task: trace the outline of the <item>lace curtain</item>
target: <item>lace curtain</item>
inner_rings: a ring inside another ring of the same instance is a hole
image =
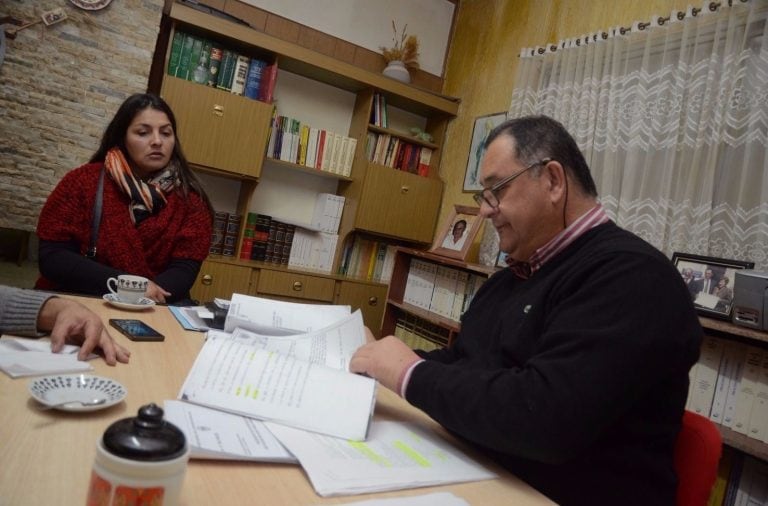
[[[755,261],[755,269],[768,270],[768,44],[766,37],[768,4],[765,0],[732,1],[732,7],[725,1],[654,19],[647,23],[635,23],[630,30],[615,29],[561,42],[556,46],[523,50],[509,112],[510,117],[544,113],[561,121],[574,136],[590,164],[603,205],[616,223],[644,238],[671,257],[674,251],[731,259]]]

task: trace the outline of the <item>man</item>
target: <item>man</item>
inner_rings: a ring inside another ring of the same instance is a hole
[[[441,247],[456,250],[460,250],[463,248],[466,238],[467,221],[464,219],[460,219],[454,223],[451,234],[446,236]]]
[[[713,294],[717,285],[717,284],[713,277],[713,273],[712,269],[708,268],[704,272],[704,277],[701,281],[701,287],[700,291],[706,294]]]
[[[531,485],[562,505],[674,505],[676,489],[673,454],[688,389],[688,370],[697,361],[702,332],[686,286],[670,261],[656,249],[609,221],[597,199],[595,185],[576,143],[560,123],[546,117],[528,117],[506,121],[490,134],[481,170],[480,214],[489,219],[499,234],[501,250],[509,254],[510,267],[494,274],[480,289],[462,319],[461,332],[452,348],[415,354],[392,335],[362,347],[352,356],[351,371],[366,373],[397,392],[455,434],[477,445]]]
[[[101,348],[106,362],[115,366],[116,362],[129,363],[130,352],[114,342],[97,315],[78,302],[55,296],[49,293],[13,288],[0,285],[0,333],[11,333],[25,336],[38,337],[40,333],[50,331],[52,352],[59,352],[66,343],[82,345],[77,357],[83,361],[95,348]]]

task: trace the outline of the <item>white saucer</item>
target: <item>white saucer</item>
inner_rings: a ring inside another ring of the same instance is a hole
[[[120,402],[125,398],[127,391],[121,384],[111,379],[98,376],[82,374],[72,375],[54,375],[41,377],[33,380],[29,383],[28,389],[33,398],[45,405],[49,406],[69,401],[89,401],[105,399],[103,404],[84,406],[76,402],[59,406],[53,409],[76,412],[83,411],[92,411],[106,408]]]
[[[122,309],[131,310],[142,310],[151,307],[155,305],[155,301],[145,297],[141,297],[137,303],[129,303],[120,301],[115,294],[109,293],[103,295],[103,300],[107,301],[111,305]]]

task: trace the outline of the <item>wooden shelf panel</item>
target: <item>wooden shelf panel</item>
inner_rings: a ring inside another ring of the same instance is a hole
[[[460,329],[460,323],[419,307],[405,303],[392,300],[388,300],[386,305],[389,305],[416,316],[447,329],[455,333],[458,333]]]
[[[419,139],[407,133],[377,126],[369,123],[368,129],[369,131],[394,136],[408,143],[425,147],[435,150],[439,149],[438,145],[431,142],[427,142]]]
[[[699,320],[703,328],[746,338],[767,343],[768,343],[768,332],[752,329],[747,327],[739,326],[727,321],[700,316]]]
[[[352,178],[338,174],[329,172],[298,164],[282,160],[275,159],[270,157],[265,157],[265,163],[296,171],[315,176],[320,177],[350,182],[354,180]]]
[[[418,250],[402,247],[397,249],[411,256],[419,258],[436,263],[469,271],[488,277],[493,274],[499,269],[496,268],[478,264],[468,263],[463,261],[442,256],[428,251]]]
[[[768,444],[762,442],[758,440],[736,432],[726,427],[718,425],[722,438],[724,444],[762,460],[768,461]]]
[[[380,74],[361,69],[353,65],[271,36],[243,25],[198,11],[190,7],[173,2],[170,12],[170,17],[177,22],[191,26],[197,30],[206,32],[218,38],[232,39],[233,46],[252,45],[274,54],[278,57],[278,68],[354,92],[367,88],[375,88],[387,94],[389,104],[428,116],[439,113],[452,117],[457,116],[459,103],[458,99],[437,94],[396,81]]]

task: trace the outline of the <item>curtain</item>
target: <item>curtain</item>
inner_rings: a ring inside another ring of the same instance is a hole
[[[766,37],[767,2],[763,0],[733,0],[731,7],[724,1],[636,24],[630,30],[613,29],[522,52],[508,117],[543,114],[556,118],[571,132],[589,162],[605,210],[619,225],[639,235],[671,257],[673,251],[755,262],[755,269],[768,270],[768,44]]]

